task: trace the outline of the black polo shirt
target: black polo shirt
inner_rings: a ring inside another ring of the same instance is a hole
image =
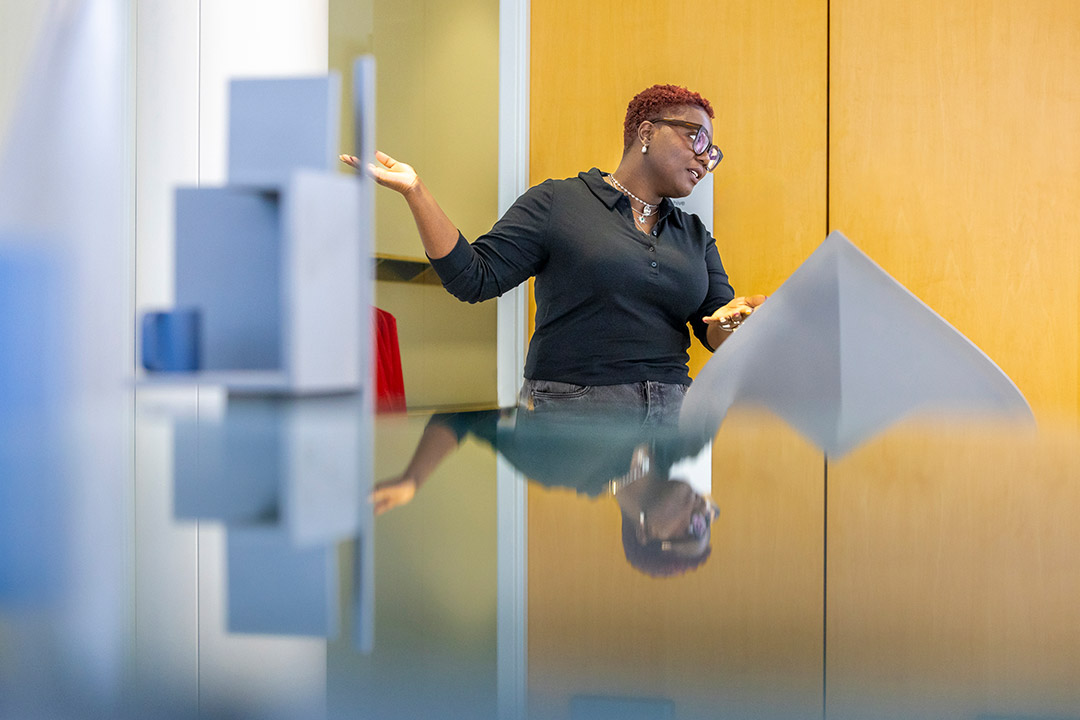
[[[619,384],[646,380],[688,384],[688,323],[706,346],[704,317],[735,297],[713,239],[697,216],[685,213],[664,198],[652,236],[635,228],[628,199],[605,182],[596,168],[570,179],[545,181],[524,193],[493,228],[470,245],[461,235],[455,248],[446,257],[431,261],[447,290],[463,301],[476,302],[496,297],[535,275],[536,329],[530,343],[524,374],[526,378],[589,385]]]

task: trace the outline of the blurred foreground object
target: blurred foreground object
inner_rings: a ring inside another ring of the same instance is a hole
[[[56,0],[43,12],[40,32],[25,66],[0,160],[0,260],[4,266],[0,337],[3,349],[0,472],[0,541],[5,588],[0,599],[0,717],[54,717],[69,707],[86,716],[109,715],[125,691],[132,597],[125,591],[130,550],[127,509],[132,492],[132,406],[130,384],[133,351],[131,251],[133,241],[131,197],[134,107],[130,92],[130,6],[121,0]]]
[[[838,231],[833,231],[823,243],[715,354],[694,380],[684,404],[679,426],[689,431],[713,435],[734,405],[754,405],[769,408],[830,456],[841,456],[900,419],[921,413],[1005,416],[1033,424],[1031,408],[1016,386],[987,355],[884,271]]]
[[[216,385],[243,392],[298,395],[370,391],[372,319],[363,309],[371,305],[371,283],[368,262],[373,234],[368,181],[342,175],[335,169],[341,79],[333,73],[320,77],[243,79],[230,82],[229,182],[227,186],[178,188],[176,195],[176,308],[144,315],[145,338],[142,361],[148,379],[170,383]],[[194,327],[193,336],[169,338],[163,327]],[[174,356],[153,351],[175,344]],[[183,324],[184,312],[196,319]]]
[[[64,331],[60,301],[60,264],[49,260],[43,253],[7,245],[0,234],[0,333],[5,349],[0,354],[0,611],[12,607],[40,607],[57,602],[63,578],[63,535],[65,498],[60,458],[56,451],[60,430],[61,386],[65,372]]]

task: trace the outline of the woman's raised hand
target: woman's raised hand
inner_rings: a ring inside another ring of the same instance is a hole
[[[364,169],[379,184],[399,192],[407,202],[413,215],[427,256],[433,259],[445,257],[454,249],[458,242],[459,232],[440,207],[412,167],[407,164],[399,162],[382,152],[375,152],[376,163],[370,163],[363,167],[359,159],[350,155],[341,155],[340,160],[356,169]]]
[[[416,187],[419,181],[417,174],[410,165],[397,161],[384,153],[376,150],[375,157],[378,163],[369,163],[366,168],[375,180],[379,184],[404,194]],[[357,157],[349,155],[340,155],[341,161],[357,169],[362,169],[361,162]]]

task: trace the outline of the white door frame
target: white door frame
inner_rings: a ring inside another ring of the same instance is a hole
[[[497,688],[499,717],[505,720],[524,720],[526,707],[527,637],[527,496],[524,478],[500,457],[497,463]],[[499,132],[498,210],[500,217],[529,185],[529,64],[530,0],[500,0],[499,31]],[[527,286],[523,284],[499,298],[497,312],[497,396],[500,407],[512,406],[515,402],[525,360],[528,301]]]

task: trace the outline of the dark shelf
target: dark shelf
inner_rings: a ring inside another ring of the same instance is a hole
[[[441,281],[429,263],[424,261],[376,255],[374,259],[376,280],[383,281],[441,285]]]

